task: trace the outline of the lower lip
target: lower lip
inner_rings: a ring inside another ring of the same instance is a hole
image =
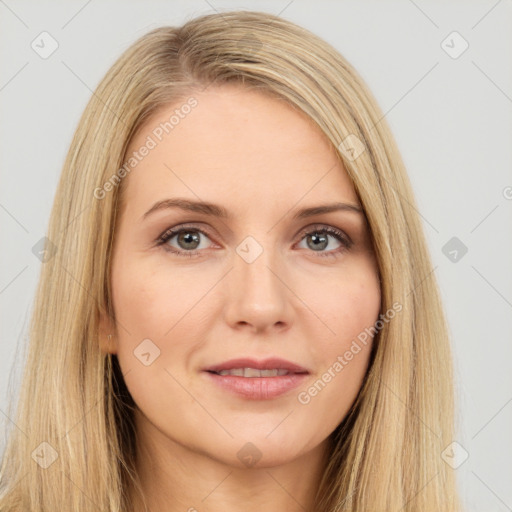
[[[265,400],[274,398],[284,394],[302,384],[309,374],[291,374],[273,377],[245,377],[230,375],[220,375],[209,372],[204,372],[215,384],[224,389],[245,398],[255,400]]]

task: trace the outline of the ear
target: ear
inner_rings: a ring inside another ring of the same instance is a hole
[[[102,312],[100,315],[99,326],[98,332],[99,340],[98,340],[101,352],[105,354],[117,354],[117,336],[114,324],[112,320],[107,314]]]

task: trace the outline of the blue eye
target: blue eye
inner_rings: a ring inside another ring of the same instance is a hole
[[[306,240],[308,248],[312,248],[312,252],[317,253],[321,257],[338,257],[347,250],[354,244],[347,235],[339,229],[328,226],[314,226],[313,228],[301,233],[301,241]],[[189,257],[194,257],[201,256],[202,249],[206,249],[200,247],[202,237],[209,238],[208,234],[204,231],[196,227],[179,226],[169,229],[157,238],[157,245],[162,246],[167,251],[180,256]],[[330,251],[318,251],[313,248],[324,249],[329,245],[329,238],[334,238],[341,244]],[[169,244],[175,237],[178,247]],[[313,243],[307,243],[309,239]]]

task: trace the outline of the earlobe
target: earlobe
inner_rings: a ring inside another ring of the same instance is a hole
[[[117,346],[115,338],[113,333],[113,329],[110,322],[106,321],[103,315],[101,317],[98,336],[98,341],[101,352],[105,354],[117,354]]]
[[[105,354],[116,354],[117,350],[114,339],[112,334],[108,334],[105,338],[105,336],[100,336],[99,345],[100,343],[100,350]]]
[[[115,341],[112,334],[108,334],[107,336],[99,336],[99,345],[100,349],[103,354],[117,354],[117,349]]]

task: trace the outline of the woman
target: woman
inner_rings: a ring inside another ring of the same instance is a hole
[[[1,511],[88,510],[133,511],[217,510],[404,511],[459,509],[453,473],[440,457],[453,435],[453,392],[447,329],[426,245],[403,163],[382,113],[359,76],[340,54],[312,33],[275,16],[257,12],[232,12],[198,17],[179,27],[158,27],[134,43],[108,71],[85,110],[67,156],[51,216],[48,238],[57,248],[43,266],[31,327],[30,345],[17,415],[3,459]]]

